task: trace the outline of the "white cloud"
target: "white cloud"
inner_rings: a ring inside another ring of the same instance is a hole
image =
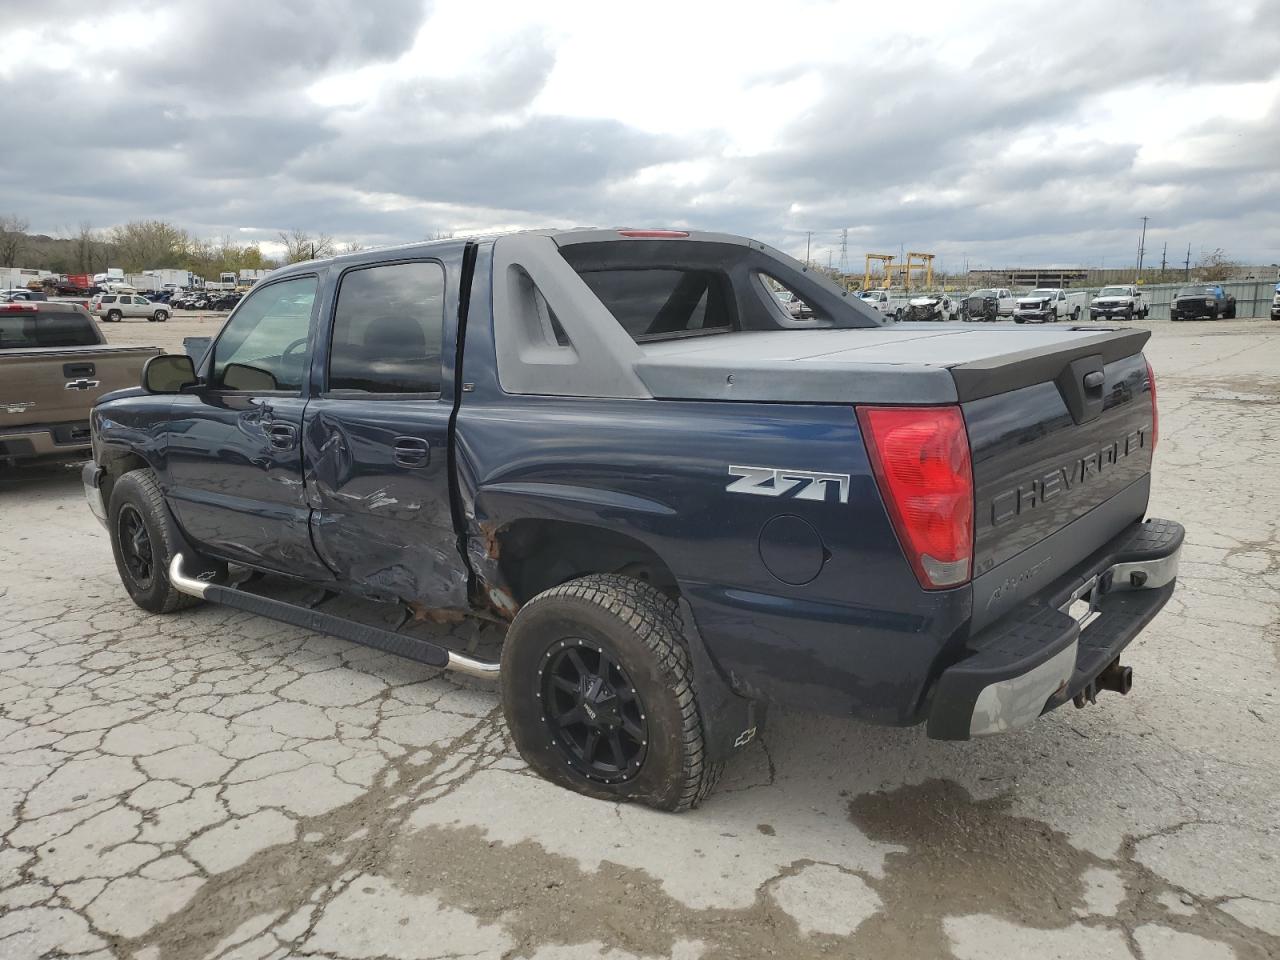
[[[433,233],[566,224],[676,224],[749,233],[799,253],[813,230],[815,256],[824,259],[844,226],[860,250],[909,246],[972,261],[1092,263],[1129,256],[1140,216],[1151,216],[1151,243],[1225,248],[1236,259],[1280,261],[1280,32],[1277,0],[1171,0],[1164,4],[1006,2],[962,5],[925,0],[894,16],[865,3],[654,0],[640,7],[587,2],[299,0],[112,4],[58,0],[10,0],[5,13],[9,42],[0,69],[0,103],[24,134],[0,166],[0,212],[15,211],[46,231],[88,219],[101,226],[141,217],[165,217],[204,234],[265,238],[294,225],[368,243],[413,240]],[[108,37],[127,38],[130,57],[107,61],[89,55]]]

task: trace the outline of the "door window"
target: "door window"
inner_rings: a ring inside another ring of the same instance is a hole
[[[216,389],[295,392],[300,390],[307,369],[307,340],[311,314],[318,281],[313,275],[278,282],[257,290],[244,301],[225,326],[215,346],[212,385]]]
[[[442,365],[441,358],[444,311],[444,270],[437,262],[414,262],[369,267],[348,272],[342,279],[334,315],[328,385],[329,390],[381,394],[437,394],[441,391]]]

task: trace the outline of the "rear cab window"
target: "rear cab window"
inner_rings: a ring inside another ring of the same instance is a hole
[[[42,312],[36,313],[0,312],[0,350],[45,347],[63,347],[96,346],[100,343],[97,330],[90,318],[77,312]]]
[[[726,276],[711,270],[644,269],[590,270],[580,274],[590,288],[637,343],[729,332],[739,329]]]
[[[801,266],[778,259],[751,245],[704,240],[591,240],[561,244],[558,252],[633,341],[641,345],[753,331],[879,326],[882,321],[858,297],[839,293],[825,300],[808,289]],[[554,311],[547,310],[555,343],[564,346],[563,334]]]

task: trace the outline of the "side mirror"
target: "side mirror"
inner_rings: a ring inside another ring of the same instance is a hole
[[[142,374],[141,386],[151,394],[177,394],[185,387],[198,382],[192,358],[184,354],[166,354],[153,357],[145,363]]]

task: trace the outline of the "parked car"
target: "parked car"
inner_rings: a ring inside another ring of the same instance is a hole
[[[946,321],[958,318],[959,308],[947,293],[932,293],[909,299],[904,319],[918,321]]]
[[[36,291],[24,288],[14,288],[0,292],[0,302],[42,302],[48,300],[48,296],[42,291]]]
[[[1036,288],[1027,295],[1018,297],[1014,308],[1013,317],[1016,323],[1033,323],[1055,322],[1063,319],[1080,320],[1085,295],[1081,292],[1069,294],[1061,288]]]
[[[1234,296],[1227,293],[1220,284],[1203,284],[1183,287],[1177,291],[1170,307],[1170,321],[1202,319],[1234,319],[1236,315],[1236,301]]]
[[[1270,320],[1280,320],[1280,284],[1277,284],[1270,308]]]
[[[444,668],[499,680],[505,719],[518,750],[543,777],[591,796],[681,810],[697,804],[714,785],[724,760],[757,736],[769,702],[895,725],[926,723],[931,737],[960,740],[1021,728],[1063,703],[1092,704],[1100,690],[1127,692],[1132,678],[1120,656],[1173,592],[1183,529],[1172,521],[1145,521],[1156,432],[1155,380],[1142,352],[1150,331],[948,327],[908,336],[802,263],[753,240],[681,231],[571,230],[449,240],[290,265],[254,287],[198,362],[177,353],[151,359],[138,389],[102,401],[93,413],[94,460],[82,472],[90,508],[106,526],[124,590],[143,609],[164,614],[203,599],[317,630]],[[446,620],[469,616],[508,625],[499,661],[263,594],[228,574],[232,565],[405,605]],[[799,330],[778,308],[760,275],[774,277],[813,307],[815,318]]]
[[[963,299],[961,314],[966,321],[994,321],[1003,316],[1012,316],[1015,300],[1011,291],[1006,288],[983,288],[975,291]]]
[[[859,294],[859,298],[867,305],[878,313],[898,321],[905,319],[906,309],[909,301],[904,296],[884,289],[870,289]]]
[[[133,293],[104,293],[91,298],[89,308],[91,313],[107,322],[118,322],[125,318],[141,317],[153,322],[166,322],[171,314],[168,305],[156,304],[139,294]]]
[[[1149,316],[1150,308],[1149,304],[1144,298],[1142,289],[1135,285],[1114,285],[1102,288],[1097,296],[1092,301],[1089,306],[1091,319],[1114,319],[1133,320],[1136,316],[1145,319]]]
[[[89,411],[95,401],[104,394],[126,387],[136,387],[145,361],[161,352],[155,347],[107,346],[101,331],[81,305],[62,302],[18,301],[0,305],[0,465],[43,459],[83,459],[90,453]]]

